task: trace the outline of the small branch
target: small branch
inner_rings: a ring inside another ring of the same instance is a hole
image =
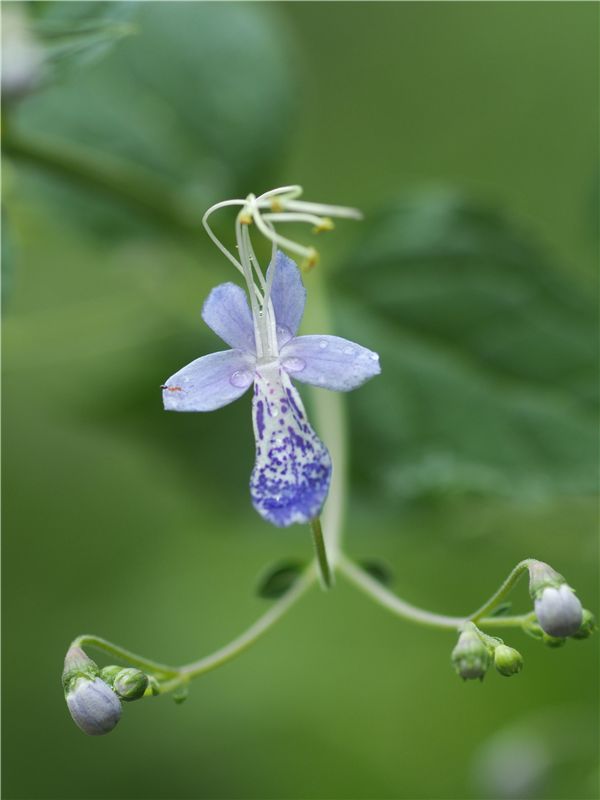
[[[333,585],[333,577],[329,566],[325,544],[321,525],[320,518],[316,517],[310,523],[317,560],[319,566],[321,582],[324,589],[330,589]]]
[[[518,564],[500,588],[480,609],[470,616],[460,617],[447,616],[431,612],[408,603],[391,592],[347,557],[341,553],[338,563],[339,570],[349,581],[379,604],[400,617],[421,625],[443,629],[458,629],[467,621],[477,622],[478,627],[520,627],[535,615],[531,612],[522,615],[506,617],[485,617],[509,592],[532,561],[528,559]]]
[[[340,554],[338,564],[339,571],[346,576],[348,580],[382,606],[403,618],[422,625],[444,629],[458,629],[465,621],[465,617],[451,617],[430,612],[408,603],[395,595],[344,555]]]
[[[194,678],[211,670],[227,662],[244,651],[272,627],[306,592],[315,582],[317,574],[316,565],[313,563],[282,597],[262,616],[242,634],[227,645],[209,656],[181,667],[179,672],[188,679]]]
[[[104,652],[121,660],[125,661],[134,666],[151,673],[157,677],[171,678],[179,675],[180,670],[178,668],[162,664],[153,660],[147,659],[97,636],[91,635],[81,635],[72,642],[72,647],[91,647]]]
[[[518,563],[494,595],[483,605],[479,609],[469,616],[469,619],[476,622],[489,613],[507,596],[523,574],[535,560],[530,558]]]
[[[242,653],[261,637],[287,612],[316,581],[317,573],[316,563],[313,563],[283,596],[263,615],[243,633],[221,649],[199,660],[180,667],[173,667],[150,660],[94,635],[81,635],[73,641],[72,646],[95,648],[141,669],[154,676],[159,682],[159,690],[162,695],[186,684],[192,679],[218,667]]]

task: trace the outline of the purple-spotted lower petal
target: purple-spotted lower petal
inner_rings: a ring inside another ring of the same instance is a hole
[[[254,379],[255,357],[237,350],[228,350],[207,355],[193,361],[169,378],[163,388],[163,401],[165,410],[186,412],[211,411],[228,404],[242,395],[249,387]]]
[[[317,386],[337,391],[348,391],[356,388],[366,381],[380,373],[379,355],[355,343],[337,336],[323,335],[324,336],[308,335],[292,339],[280,350],[280,359],[283,369],[294,379]]]
[[[274,273],[270,297],[273,305],[276,321],[278,342],[280,347],[292,338],[297,332],[303,315],[306,298],[306,290],[303,285],[300,272],[295,262],[280,251],[277,251],[274,259],[269,266],[267,273],[267,281],[273,269]]]
[[[245,293],[241,287],[233,283],[224,283],[214,288],[203,305],[202,316],[206,324],[224,341],[231,347],[251,353],[256,353],[254,329],[252,317]]]
[[[296,523],[306,523],[318,516],[328,493],[332,468],[329,452],[308,423],[301,399],[286,373],[275,362],[267,367],[259,366],[256,373],[253,406],[253,417],[256,442],[256,459],[250,482],[253,505],[262,517],[276,526],[283,527]]]

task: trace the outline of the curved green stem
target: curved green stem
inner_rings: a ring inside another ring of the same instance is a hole
[[[382,606],[400,617],[415,623],[440,629],[458,629],[468,621],[476,622],[480,627],[520,627],[533,616],[532,612],[508,617],[485,617],[510,591],[534,559],[526,559],[517,565],[497,592],[479,609],[469,616],[461,617],[437,614],[410,604],[391,592],[378,581],[344,555],[340,554],[338,564],[339,571],[354,585]]]
[[[355,586],[368,595],[380,605],[394,613],[398,616],[421,625],[444,629],[456,629],[465,622],[465,617],[453,617],[437,614],[417,607],[399,598],[344,555],[340,554],[338,562],[339,571]]]
[[[110,655],[127,662],[132,665],[141,669],[149,672],[158,678],[163,677],[167,678],[177,676],[180,671],[178,668],[160,663],[143,657],[95,635],[80,635],[72,642],[71,646],[84,648],[86,646],[102,651]]]
[[[523,574],[535,560],[530,558],[518,563],[494,595],[475,612],[469,616],[469,619],[476,622],[489,613],[507,596]],[[510,619],[508,616],[503,619]]]
[[[186,684],[191,680],[228,662],[246,650],[272,627],[300,598],[315,583],[317,576],[317,563],[313,563],[282,597],[245,631],[221,649],[197,661],[178,667],[168,666],[141,656],[94,635],[81,635],[72,642],[72,646],[85,647],[93,647],[143,670],[154,676],[159,682],[159,693],[164,694]]]
[[[285,594],[274,603],[265,614],[261,617],[242,634],[227,645],[214,653],[199,660],[183,666],[178,671],[188,679],[194,678],[220,666],[244,651],[265,633],[300,599],[315,582],[317,577],[316,566],[313,562]]]

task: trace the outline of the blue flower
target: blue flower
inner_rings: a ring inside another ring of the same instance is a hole
[[[276,251],[268,270],[259,309],[254,282],[249,282],[252,311],[240,286],[227,282],[212,290],[203,307],[202,315],[205,322],[231,349],[206,355],[192,362],[170,377],[163,388],[164,408],[173,411],[211,411],[232,402],[254,385],[252,409],[256,447],[256,459],[250,482],[253,506],[263,518],[279,527],[308,522],[318,516],[328,493],[332,467],[328,450],[308,422],[302,401],[291,379],[336,391],[350,391],[381,372],[377,353],[343,338],[329,335],[296,336],[304,310],[306,295],[298,266],[280,251]]]

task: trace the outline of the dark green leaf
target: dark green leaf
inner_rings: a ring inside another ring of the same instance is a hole
[[[568,271],[560,272],[530,240],[497,213],[480,208],[454,192],[421,193],[388,209],[374,220],[338,279],[349,299],[343,319],[347,333],[381,354],[382,375],[353,396],[354,407],[362,423],[355,426],[360,445],[359,460],[363,475],[399,499],[432,493],[471,492],[535,499],[558,493],[595,492],[597,463],[596,436],[596,312],[592,287],[581,287]]]
[[[87,149],[145,171],[170,196],[191,213],[199,228],[201,215],[210,203],[255,188],[259,191],[268,186],[269,176],[279,157],[289,126],[294,97],[285,41],[268,8],[257,4],[181,3],[133,3],[139,10],[135,23],[139,32],[118,42],[105,58],[87,69],[69,73],[63,82],[24,100],[19,110],[18,127],[13,125],[13,140],[21,129],[25,134]],[[42,190],[54,207],[76,223],[92,224],[104,235],[118,229],[130,231],[130,208],[119,205],[117,192],[100,191],[93,181],[75,181],[72,169],[64,171],[60,182],[45,163],[39,174],[51,176],[51,183],[34,187],[38,198]],[[144,203],[139,204],[145,231],[157,230],[157,218],[145,215]]]
[[[393,572],[390,566],[386,563],[380,560],[373,560],[372,559],[359,561],[359,565],[373,578],[383,585],[386,586],[391,586],[394,578]]]
[[[508,615],[512,609],[512,603],[509,601],[500,604],[491,612],[489,616],[494,617],[499,617]]]
[[[102,2],[45,2],[31,4],[31,29],[38,39],[44,46],[46,67],[50,68],[48,78],[53,79],[64,76],[69,70],[90,64],[106,55],[114,44],[120,39],[136,32],[136,27],[132,20],[139,7],[138,3],[119,0],[112,2],[106,0]]]
[[[258,595],[266,599],[275,599],[280,597],[288,591],[300,576],[305,566],[300,560],[287,560],[268,567],[258,580],[256,590]]]

